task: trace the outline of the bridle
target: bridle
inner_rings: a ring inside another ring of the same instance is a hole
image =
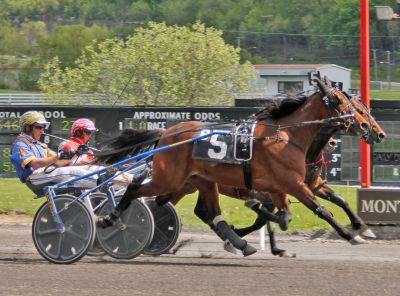
[[[357,111],[354,107],[349,98],[342,92],[338,89],[336,88],[332,88],[327,92],[326,92],[322,99],[327,106],[332,109],[335,110],[338,116],[341,117],[345,118],[343,125],[346,129],[346,132],[355,122],[355,115]],[[343,94],[346,98],[346,102],[344,102],[338,98],[337,93],[339,93]],[[339,108],[339,106],[344,103],[346,104],[343,108]]]
[[[371,134],[373,129],[373,118],[368,108],[363,102],[359,101],[354,97],[350,97],[346,94],[348,93],[344,93],[349,99],[349,100],[352,104],[354,107],[354,102],[356,101],[360,103],[363,110],[368,116],[368,123],[369,123],[368,127],[368,131],[363,135],[363,138],[366,142],[367,140]]]

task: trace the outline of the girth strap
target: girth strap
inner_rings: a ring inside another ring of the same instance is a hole
[[[247,162],[243,162],[243,170],[245,185],[247,189],[251,190],[252,188],[252,182],[253,184],[251,169],[251,165],[250,161],[245,161]]]

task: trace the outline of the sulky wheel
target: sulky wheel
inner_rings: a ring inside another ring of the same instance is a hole
[[[180,219],[174,207],[171,203],[167,203],[161,206],[156,203],[155,198],[146,198],[145,201],[148,206],[152,212],[155,224],[155,229],[153,239],[150,244],[143,252],[143,254],[155,256],[163,254],[168,252],[175,244],[179,236],[181,229],[181,224]]]
[[[107,200],[107,195],[104,193],[99,192],[95,192],[95,193],[90,194],[90,201],[95,214],[97,214],[100,208],[101,208],[101,204]],[[105,255],[105,251],[102,248],[98,240],[96,234],[94,241],[92,245],[87,252],[88,257],[89,256],[100,256]]]
[[[57,230],[55,221],[50,210],[49,203],[45,202],[38,210],[33,220],[32,229],[32,236],[34,244],[40,255],[50,262],[61,264],[69,264],[77,261],[84,256],[93,243],[96,231],[92,215],[85,205],[75,197],[70,195],[60,195],[55,197],[54,201],[64,226],[63,231]]]
[[[97,238],[104,251],[113,258],[122,259],[131,259],[140,255],[152,240],[154,232],[154,221],[150,210],[145,203],[140,199],[132,200],[130,205],[122,214],[118,221],[111,226],[104,229],[99,227],[97,229]],[[110,213],[110,207],[107,202],[99,211],[99,216],[104,216]],[[116,201],[120,199],[120,197],[116,197]]]

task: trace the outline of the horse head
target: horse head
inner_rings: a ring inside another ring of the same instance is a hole
[[[337,115],[344,118],[342,125],[346,132],[359,136],[366,137],[371,129],[370,121],[362,116],[356,109],[350,101],[349,97],[342,91],[338,89],[331,86],[325,77],[325,81],[315,78],[314,80],[317,84],[319,88],[322,95],[323,95],[322,99],[329,108],[335,111]]]
[[[350,97],[350,101],[353,105],[359,114],[361,114],[364,118],[366,120],[369,122],[371,128],[368,133],[369,134],[363,135],[363,140],[365,140],[368,144],[379,143],[383,141],[383,140],[386,136],[386,134],[380,125],[379,125],[371,114],[369,109],[368,108],[363,102],[359,100],[354,97]]]

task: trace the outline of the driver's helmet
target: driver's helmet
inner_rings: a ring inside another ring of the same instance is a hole
[[[96,128],[94,123],[90,119],[84,118],[80,118],[82,119],[78,119],[72,124],[71,131],[71,135],[76,135],[78,131],[82,131],[95,132],[99,130]]]
[[[48,128],[49,124],[50,124],[45,118],[43,114],[37,111],[28,111],[21,115],[19,122],[19,125],[22,131],[24,131],[26,126],[32,125],[36,123],[45,126],[45,128]]]

